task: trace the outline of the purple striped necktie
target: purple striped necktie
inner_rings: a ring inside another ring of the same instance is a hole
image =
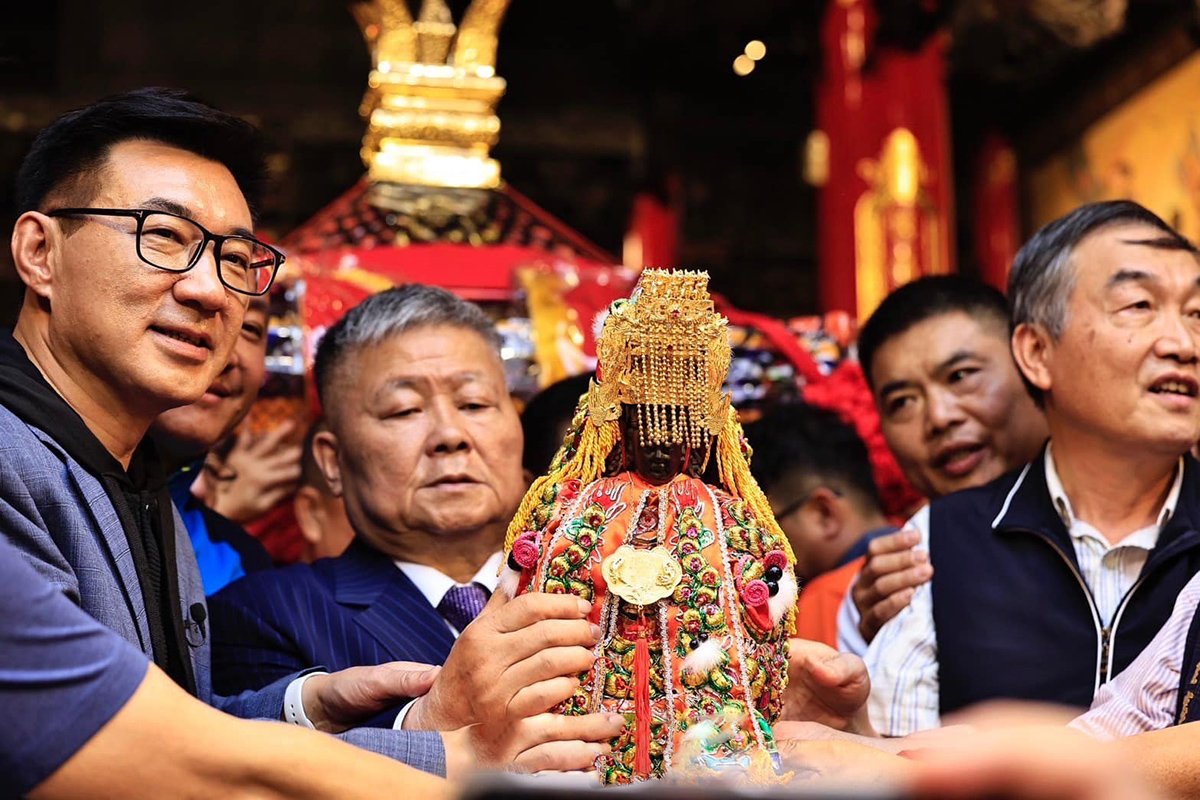
[[[454,586],[445,594],[437,609],[442,616],[457,630],[461,633],[470,622],[476,617],[486,604],[490,594],[487,589],[477,582],[464,586]]]

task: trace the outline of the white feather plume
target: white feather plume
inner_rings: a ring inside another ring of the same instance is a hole
[[[724,651],[727,644],[724,639],[710,638],[703,642],[685,658],[682,667],[683,672],[698,674],[706,674],[719,664],[724,656]]]
[[[519,583],[521,572],[513,569],[506,564],[501,574],[495,591],[502,593],[506,597],[511,599],[515,596]]]
[[[790,609],[794,607],[797,601],[798,593],[798,586],[794,575],[790,569],[785,569],[783,575],[778,582],[779,590],[768,602],[769,612],[773,625],[778,625]]]

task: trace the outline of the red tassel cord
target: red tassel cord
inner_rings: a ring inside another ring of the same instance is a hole
[[[646,633],[647,623],[643,619],[639,621],[635,650],[633,673],[634,682],[635,740],[635,754],[634,771],[636,776],[644,778],[649,777],[651,768],[650,753],[651,742],[650,737],[651,708],[650,703],[650,663],[649,648]]]

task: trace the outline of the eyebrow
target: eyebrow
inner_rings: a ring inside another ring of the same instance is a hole
[[[421,385],[429,383],[429,377],[412,377],[400,375],[389,379],[379,390],[378,394],[382,395],[390,391],[401,389],[415,389]],[[482,371],[462,371],[449,376],[447,380],[456,388],[468,383],[479,382],[483,377]]]
[[[886,383],[879,390],[879,398],[883,399],[894,392],[914,386],[914,382],[906,380],[897,380]]]
[[[1105,284],[1105,288],[1109,289],[1129,283],[1140,283],[1161,284],[1161,280],[1157,276],[1143,270],[1123,269],[1113,274]],[[1200,288],[1200,277],[1197,277],[1193,284],[1194,288]]]
[[[935,374],[939,374],[948,370],[960,362],[966,360],[979,358],[978,354],[973,351],[965,349],[960,349],[944,360],[935,367]]]
[[[152,210],[159,210],[185,218],[196,223],[194,211],[175,201],[160,197],[153,197],[141,203],[141,207]],[[242,236],[254,239],[254,233],[249,229],[238,225],[230,229],[229,235]]]
[[[1105,284],[1106,288],[1112,288],[1129,283],[1160,283],[1157,277],[1143,270],[1129,269],[1119,270],[1109,277]]]
[[[970,359],[981,358],[976,352],[964,349],[957,351],[934,367],[934,374],[940,374],[962,361]],[[900,390],[910,388],[915,385],[913,381],[905,380],[896,380],[884,384],[879,390],[878,395],[882,400],[892,393]]]

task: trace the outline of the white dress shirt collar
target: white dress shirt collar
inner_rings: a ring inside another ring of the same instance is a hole
[[[1056,509],[1072,537],[1077,538],[1087,535],[1096,530],[1093,526],[1077,518],[1070,500],[1065,491],[1056,469],[1051,442],[1047,447],[1045,459],[1045,477],[1049,493]],[[1156,516],[1157,523],[1138,530],[1121,540],[1120,546],[1132,546],[1152,549],[1156,544],[1159,533],[1172,516],[1178,503],[1183,482],[1184,460],[1180,457],[1171,488],[1160,510]]]
[[[427,600],[433,608],[437,608],[448,591],[458,584],[454,580],[437,569],[431,566],[396,560],[395,564],[413,583]],[[484,563],[474,577],[468,583],[479,583],[491,592],[495,591],[499,578],[499,569],[503,555],[501,552],[496,552]]]

